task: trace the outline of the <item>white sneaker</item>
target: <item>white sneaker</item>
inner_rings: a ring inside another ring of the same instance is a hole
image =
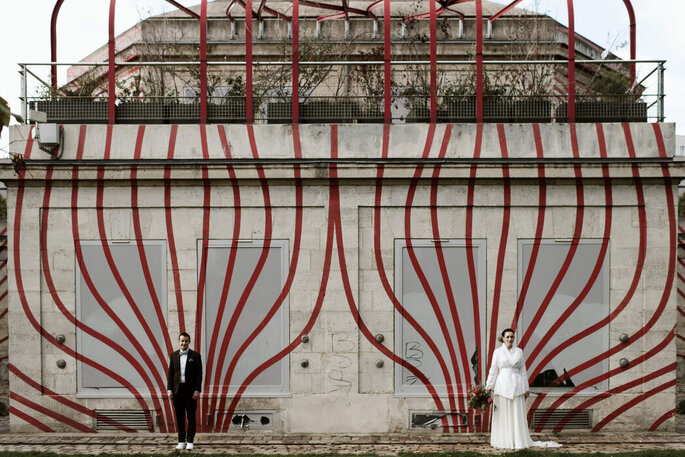
[[[190,442],[186,444],[186,450],[193,450],[194,446],[194,444]]]
[[[182,442],[179,442],[175,448],[175,449],[180,450],[182,450],[186,448],[186,443]]]

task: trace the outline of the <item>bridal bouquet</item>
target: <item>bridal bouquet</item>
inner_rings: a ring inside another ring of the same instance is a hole
[[[475,410],[482,411],[486,410],[489,405],[493,402],[491,391],[486,389],[484,385],[479,384],[469,387],[468,406]]]

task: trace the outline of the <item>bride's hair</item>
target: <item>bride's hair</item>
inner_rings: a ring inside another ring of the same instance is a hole
[[[498,338],[499,342],[503,342],[503,339],[506,333],[510,332],[515,334],[515,332],[513,329],[509,328],[502,330],[500,337]]]

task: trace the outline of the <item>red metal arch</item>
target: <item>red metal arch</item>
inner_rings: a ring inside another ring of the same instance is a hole
[[[436,68],[437,50],[436,25],[437,15],[449,6],[470,1],[476,1],[476,74],[477,122],[483,122],[483,55],[482,0],[454,0],[440,1],[441,8],[436,10],[436,0],[429,0],[431,66],[431,122],[437,122],[437,91]],[[207,0],[201,0],[201,12],[200,16],[174,0],[164,0],[200,21],[200,61],[201,123],[207,123]],[[568,17],[568,113],[570,122],[575,122],[575,98],[576,92],[575,69],[575,28],[573,0],[567,0]],[[252,0],[235,0],[245,7],[246,39],[246,94],[247,122],[252,123]],[[115,93],[115,48],[114,19],[116,0],[110,0],[108,53],[109,59],[108,87],[110,95]],[[341,6],[325,4],[309,0],[294,0],[294,16],[299,13],[299,4],[342,12],[345,17],[351,12],[377,19],[371,12],[372,8],[379,4],[380,0],[373,3],[364,11],[350,8],[344,0]],[[53,9],[51,21],[51,62],[57,62],[56,43],[57,45],[56,24],[60,9],[65,0],[57,0]],[[631,61],[636,59],[636,22],[634,10],[630,0],[623,0],[630,19],[630,45]],[[297,78],[299,73],[297,58],[293,58],[293,121],[298,122]],[[385,38],[385,60],[386,87],[389,79],[390,47],[389,32],[386,25]],[[256,14],[259,19],[264,11],[282,18],[286,16],[266,6],[266,0],[262,0]],[[493,22],[515,6],[522,0],[514,0],[487,20]],[[108,115],[110,123],[114,123],[115,97],[109,97]],[[53,88],[57,89],[56,65],[51,65],[51,81]],[[298,34],[294,29],[293,42],[293,51],[298,47]],[[631,81],[635,82],[635,63],[630,63]],[[389,3],[384,0],[385,14],[389,15]],[[341,16],[337,14],[332,16],[319,18],[319,20]],[[293,29],[299,21],[293,17]],[[386,108],[388,104],[389,95],[386,90]],[[230,19],[230,8],[233,4],[226,11]]]

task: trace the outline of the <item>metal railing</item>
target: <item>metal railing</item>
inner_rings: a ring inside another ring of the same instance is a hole
[[[432,98],[430,61],[392,61],[389,117],[393,123],[430,122],[434,102],[437,122],[476,122],[477,107],[480,102],[483,122],[567,122],[569,118],[568,84],[566,77],[567,62],[562,60],[508,61],[484,61],[484,79],[482,101],[477,100],[475,82],[475,61],[438,61],[436,73],[437,89]],[[616,61],[576,60],[575,122],[664,121],[664,83],[665,60]],[[298,111],[300,123],[383,123],[385,118],[384,63],[380,61],[333,61],[329,62],[300,62]],[[121,62],[114,97],[116,123],[199,123],[201,100],[198,62]],[[22,83],[22,113],[26,120],[31,109],[45,113],[49,122],[68,123],[110,123],[107,63],[20,63]],[[251,97],[246,96],[245,62],[208,62],[206,116],[209,123],[243,123],[250,118],[259,123],[293,123],[291,62],[253,62]],[[55,89],[47,83],[49,70],[52,65],[70,66],[71,81]],[[630,81],[629,64],[635,64],[637,71],[636,81]],[[247,109],[251,104],[253,112],[248,116]]]

